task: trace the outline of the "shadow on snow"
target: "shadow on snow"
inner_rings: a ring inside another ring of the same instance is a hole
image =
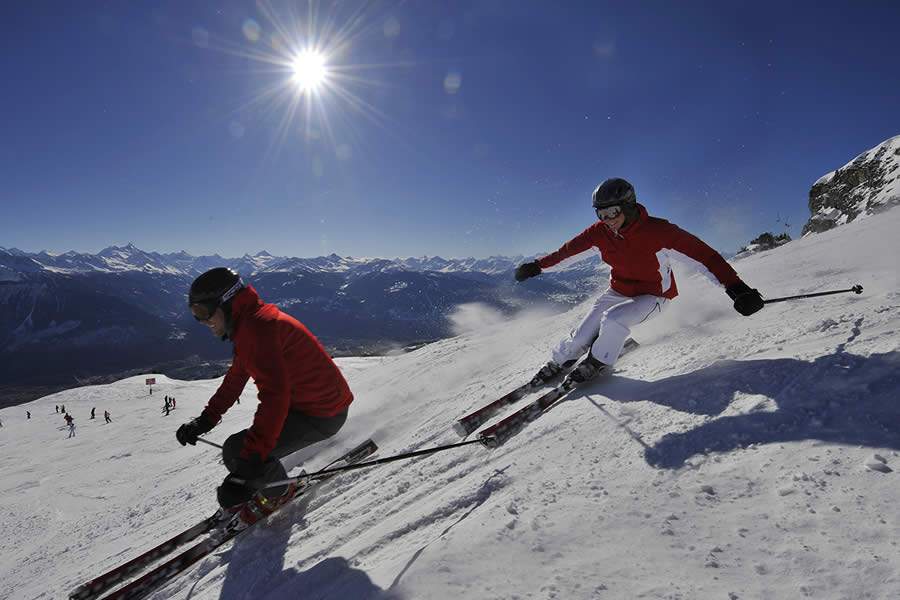
[[[900,352],[896,351],[866,357],[843,352],[843,343],[834,354],[820,357],[811,362],[797,359],[723,361],[690,373],[648,383],[613,375],[598,388],[607,398],[618,402],[649,401],[681,412],[716,417],[733,404],[736,392],[751,396],[741,407],[742,414],[720,416],[684,432],[668,433],[651,446],[641,441],[648,464],[661,468],[680,468],[691,456],[713,452],[725,452],[752,444],[765,444],[804,440],[819,440],[831,443],[900,449]]]
[[[227,565],[224,580],[221,587],[220,600],[256,600],[268,598],[299,598],[320,600],[352,598],[362,600],[399,600],[401,596],[383,590],[373,583],[364,571],[355,568],[343,557],[331,557],[324,559],[305,571],[299,571],[293,568],[284,568],[285,558],[294,526],[306,527],[306,518],[294,516],[298,513],[303,514],[315,492],[288,515],[282,515],[269,525],[250,532],[246,539],[239,539],[224,553],[223,560]],[[202,580],[203,572],[194,585]]]

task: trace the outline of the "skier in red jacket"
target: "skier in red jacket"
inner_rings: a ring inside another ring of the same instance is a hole
[[[345,422],[353,396],[338,367],[311,332],[300,322],[271,304],[264,303],[252,286],[245,286],[236,272],[226,268],[215,268],[201,275],[191,284],[189,307],[195,319],[207,325],[215,336],[234,342],[234,359],[222,383],[199,416],[178,429],[176,436],[180,444],[196,444],[198,436],[210,431],[238,398],[251,376],[258,387],[259,404],[251,427],[230,436],[224,443],[223,460],[229,474],[218,489],[218,501],[223,508],[241,512],[242,521],[252,522],[269,513],[295,495],[295,486],[284,486],[253,491],[264,483],[285,479],[287,475],[281,459],[309,445],[335,435]],[[235,483],[234,478],[246,481],[247,485]]]
[[[699,266],[701,271],[716,283],[722,285],[739,313],[748,316],[763,308],[763,301],[758,291],[747,286],[721,255],[698,238],[665,220],[649,216],[644,206],[637,202],[634,187],[624,179],[612,178],[599,185],[593,193],[593,206],[599,220],[553,253],[518,267],[514,276],[520,282],[537,275],[565,259],[595,247],[600,251],[602,260],[611,266],[610,288],[602,294],[579,326],[554,349],[551,360],[533,377],[532,383],[537,385],[551,381],[573,366],[587,351],[587,355],[567,377],[574,383],[589,381],[610,368],[619,357],[632,326],[645,322],[661,313],[678,292],[670,263],[672,255],[686,257]]]

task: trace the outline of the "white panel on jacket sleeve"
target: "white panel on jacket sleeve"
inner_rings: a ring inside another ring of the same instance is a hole
[[[685,254],[673,249],[665,249],[659,252],[666,252],[670,259],[674,259],[680,264],[685,265],[688,269],[701,274],[712,282],[715,286],[724,287],[715,275],[701,262],[696,260]]]

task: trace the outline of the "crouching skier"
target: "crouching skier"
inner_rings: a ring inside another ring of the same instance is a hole
[[[190,286],[189,307],[195,319],[207,325],[215,336],[234,342],[234,359],[222,383],[200,415],[177,429],[176,438],[182,444],[196,444],[198,437],[210,431],[238,398],[249,378],[253,378],[258,388],[259,405],[251,426],[230,436],[224,443],[223,460],[229,473],[217,490],[219,506],[233,514],[239,512],[241,521],[250,524],[270,514],[293,497],[297,489],[295,485],[261,488],[263,484],[288,478],[281,459],[305,447],[335,435],[345,422],[353,396],[339,369],[320,343],[304,325],[272,304],[264,303],[252,286],[244,285],[239,275],[231,269],[219,267],[200,275]],[[246,481],[247,485],[235,483],[234,478]]]
[[[515,272],[516,280],[521,282],[566,259],[595,247],[600,251],[602,260],[611,266],[610,287],[597,300],[580,325],[553,350],[551,359],[532,379],[533,384],[546,383],[558,377],[587,352],[587,356],[569,373],[567,383],[577,384],[593,379],[611,367],[619,357],[631,328],[660,314],[678,293],[670,262],[672,254],[684,256],[699,264],[701,271],[723,287],[739,313],[748,317],[765,305],[758,291],[747,286],[720,254],[698,238],[665,220],[649,216],[645,207],[637,202],[634,187],[624,179],[612,178],[598,186],[592,195],[593,207],[599,220],[556,251],[535,261],[520,265]]]

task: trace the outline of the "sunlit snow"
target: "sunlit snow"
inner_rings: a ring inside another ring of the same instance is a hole
[[[578,390],[496,451],[474,446],[346,474],[324,485],[306,505],[294,506],[173,579],[150,598],[163,599],[402,598],[545,599],[700,598],[900,598],[900,512],[897,508],[900,428],[900,209],[891,211],[734,262],[743,279],[770,297],[864,285],[864,295],[846,294],[770,305],[749,319],[735,313],[722,290],[695,276],[678,279],[682,295],[667,314],[633,333],[642,346],[620,362],[616,375]],[[214,511],[214,488],[225,473],[215,449],[177,445],[175,427],[199,413],[219,381],[174,381],[160,375],[151,397],[141,376],[106,385],[74,389],[0,411],[0,485],[4,533],[0,540],[0,598],[64,598],[74,586],[130,558]],[[454,442],[453,420],[524,381],[545,361],[552,345],[578,322],[589,303],[561,315],[525,315],[514,321],[486,326],[397,357],[340,360],[356,396],[348,423],[336,439],[298,456],[308,470],[323,466],[345,449],[372,436],[381,447],[380,456]],[[252,385],[209,438],[218,442],[250,423],[256,404]],[[76,417],[77,434],[69,439],[58,404]],[[175,396],[178,409],[164,417],[163,395]],[[109,410],[114,422],[105,425],[102,411]]]

